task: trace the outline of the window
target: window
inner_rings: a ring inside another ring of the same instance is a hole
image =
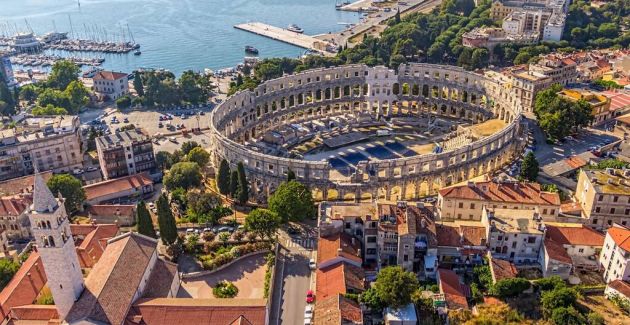
[[[403,259],[406,263],[408,260],[408,256],[406,253],[403,257]]]
[[[614,208],[610,208],[610,214],[615,214],[616,209]]]
[[[529,236],[527,240],[528,243],[531,244],[535,243],[536,241],[536,237],[530,236]]]
[[[595,211],[596,213],[600,213],[601,209],[600,207],[596,207]]]
[[[596,224],[594,225],[598,224],[598,220],[596,217],[594,220],[593,218],[592,224]]]
[[[470,206],[471,209],[475,209],[475,204],[473,203],[471,203]]]
[[[612,220],[608,220],[607,223],[610,227],[612,224]]]
[[[551,209],[550,212],[551,215],[555,215],[555,209]]]
[[[370,248],[366,250],[366,254],[369,255],[375,255],[376,253],[376,249],[374,248]]]
[[[545,214],[547,214],[547,209],[543,209],[543,214],[547,215]]]
[[[512,241],[512,248],[516,248],[516,244],[517,244],[515,240],[513,243]]]
[[[618,202],[618,198],[620,198],[618,196],[614,196],[613,198],[613,202]]]
[[[459,208],[463,208],[463,202],[460,202],[458,205]]]
[[[598,201],[601,201],[599,202],[603,201],[603,195],[599,195],[598,197]]]
[[[578,253],[583,253],[584,251],[583,247],[582,249],[581,247],[578,251],[580,252]]]
[[[503,237],[499,235],[497,238],[500,242],[503,238]]]
[[[375,243],[376,241],[376,236],[368,236],[367,238],[367,242],[370,243]]]

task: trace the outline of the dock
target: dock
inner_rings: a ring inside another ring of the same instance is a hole
[[[242,30],[266,37],[293,45],[322,53],[331,56],[336,54],[335,45],[327,41],[321,40],[314,37],[294,32],[281,28],[269,25],[259,22],[249,22],[251,23],[246,23],[235,25],[234,28]]]

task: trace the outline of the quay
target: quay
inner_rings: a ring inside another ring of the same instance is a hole
[[[355,12],[368,11],[370,11],[365,9],[371,8],[375,8],[373,7],[372,6],[372,0],[359,0],[351,3],[338,8],[338,10],[345,11]],[[376,10],[372,9],[372,11],[378,11],[377,7]]]
[[[326,55],[331,56],[336,54],[336,45],[327,41],[318,39],[314,37],[294,32],[281,28],[269,25],[259,22],[249,22],[251,23],[236,24],[234,28],[246,31],[290,44],[307,49],[317,51]]]

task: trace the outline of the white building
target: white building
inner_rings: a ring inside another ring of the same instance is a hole
[[[110,71],[100,71],[93,76],[93,90],[101,100],[115,100],[129,93],[128,74]]]
[[[526,264],[538,261],[539,252],[543,241],[544,229],[541,218],[536,210],[504,209],[495,209],[491,211],[484,208],[481,222],[486,228],[489,248],[493,256],[502,259],[511,261],[517,264]]]
[[[557,275],[564,279],[568,279],[574,269],[584,269],[595,270],[600,266],[597,260],[604,242],[604,235],[601,233],[587,226],[579,224],[564,226],[546,225],[545,238],[540,254],[539,261],[541,265],[544,277]]]
[[[33,203],[29,212],[32,233],[34,237],[46,271],[48,282],[60,319],[64,319],[84,289],[84,283],[80,264],[70,229],[66,211],[62,199],[56,199],[42,178],[41,174],[36,174],[34,182]]]
[[[603,276],[606,283],[616,280],[629,281],[630,279],[630,267],[628,267],[628,262],[630,259],[630,229],[615,224],[607,230],[603,248],[599,260],[600,264],[604,271]]]

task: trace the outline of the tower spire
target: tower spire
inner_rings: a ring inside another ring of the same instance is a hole
[[[40,173],[38,173],[36,169],[34,177],[33,202],[33,209],[38,212],[51,212],[58,207],[58,203],[53,194],[48,187],[42,177]]]

